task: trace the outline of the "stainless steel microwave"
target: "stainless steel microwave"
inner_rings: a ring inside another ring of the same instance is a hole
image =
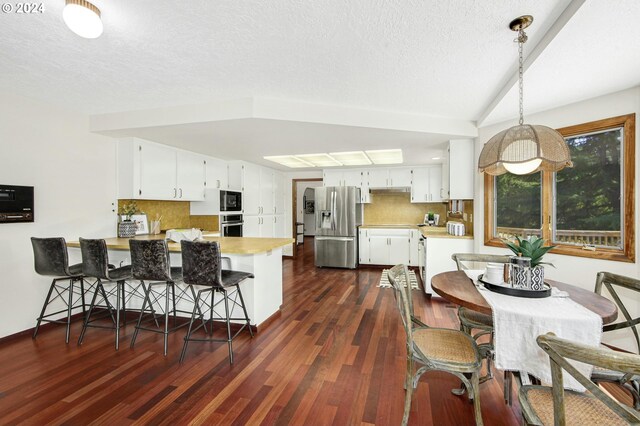
[[[30,186],[22,186],[0,185],[0,223],[30,222],[34,222],[34,187]]]
[[[220,190],[220,212],[242,212],[242,192],[237,191]]]

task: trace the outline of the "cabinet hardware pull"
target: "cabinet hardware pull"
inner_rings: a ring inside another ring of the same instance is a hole
[[[179,194],[180,192],[179,198],[182,198],[183,194],[183,191],[181,187],[179,190],[180,191]]]
[[[177,196],[177,190],[178,189],[174,188],[174,197],[172,198],[176,198]]]
[[[218,190],[221,186],[221,182],[218,178],[218,180],[216,180],[217,184],[217,185]]]
[[[143,194],[142,193],[141,189],[139,189],[139,195]]]

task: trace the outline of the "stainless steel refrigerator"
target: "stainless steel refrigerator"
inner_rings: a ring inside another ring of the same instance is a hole
[[[362,205],[360,201],[360,189],[356,187],[322,187],[315,189],[315,212],[316,218],[315,243],[315,265],[319,267],[335,267],[355,269],[358,265],[358,228],[362,223]]]

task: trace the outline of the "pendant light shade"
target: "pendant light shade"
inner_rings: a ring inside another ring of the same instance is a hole
[[[485,145],[479,159],[479,170],[490,175],[499,175],[509,172],[515,174],[530,174],[541,170],[555,172],[567,167],[572,167],[569,149],[563,137],[555,130],[546,126],[522,124],[514,126],[500,132],[491,138]]]
[[[65,23],[73,32],[82,37],[87,38],[97,38],[103,33],[103,27],[100,10],[94,5],[84,0],[67,0],[63,12],[63,19]]]
[[[496,134],[485,144],[479,158],[478,167],[480,172],[492,175],[500,175],[508,172],[519,175],[530,174],[541,170],[555,172],[567,167],[572,167],[569,148],[561,134],[552,128],[545,126],[524,124],[523,101],[523,44],[528,40],[524,31],[533,21],[533,16],[526,15],[515,19],[510,24],[511,30],[518,32],[517,40],[519,47],[519,124]]]

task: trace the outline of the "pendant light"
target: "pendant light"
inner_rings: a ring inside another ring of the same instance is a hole
[[[87,38],[97,38],[103,33],[103,27],[100,10],[96,6],[89,2],[84,0],[67,0],[63,12],[63,19],[65,23],[73,32],[82,37]]]
[[[480,156],[478,165],[479,171],[492,175],[500,175],[508,172],[519,175],[530,174],[541,170],[554,172],[573,165],[571,161],[569,149],[562,135],[548,126],[524,124],[523,111],[523,46],[528,37],[524,31],[533,21],[533,17],[529,15],[524,15],[513,20],[509,26],[511,30],[519,33],[517,39],[519,51],[519,124],[500,132],[491,138],[484,146]]]

